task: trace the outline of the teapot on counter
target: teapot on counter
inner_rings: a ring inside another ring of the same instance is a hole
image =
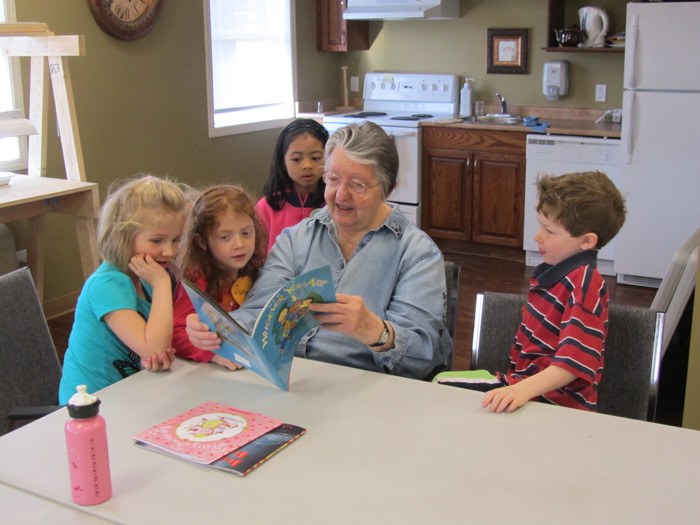
[[[580,46],[586,48],[599,47],[604,47],[605,41],[609,24],[609,19],[607,13],[601,8],[593,6],[581,7],[578,12],[580,21],[580,25],[583,39]]]
[[[561,47],[575,47],[579,44],[581,37],[581,30],[577,27],[573,26],[565,29],[555,29],[554,31],[557,43]]]

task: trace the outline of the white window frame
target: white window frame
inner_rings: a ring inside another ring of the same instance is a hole
[[[0,85],[3,101],[8,94],[5,90],[9,88],[11,99],[9,106],[0,107],[0,112],[18,110],[24,116],[24,103],[20,62],[19,57],[0,57],[0,65],[3,69],[2,75],[9,79],[9,85]],[[0,138],[0,142],[5,142],[11,144],[7,147],[18,154],[3,157],[3,149],[0,145],[0,171],[15,171],[27,169],[27,145],[28,141],[26,136],[12,137]],[[15,0],[0,0],[0,16],[4,16],[0,22],[16,22]]]
[[[294,102],[296,98],[296,73],[295,25],[294,21],[295,5],[294,0],[267,0],[268,4],[282,3],[282,7],[273,11],[284,18],[282,24],[288,24],[287,41],[287,49],[285,53],[283,71],[275,72],[277,96],[281,94],[281,101],[244,108],[226,110],[214,107],[216,101],[214,75],[216,66],[212,58],[212,39],[226,35],[225,31],[215,31],[212,26],[211,13],[211,3],[218,1],[228,2],[233,0],[203,0],[205,45],[206,53],[207,111],[209,137],[214,137],[283,127],[295,114]],[[270,84],[269,77],[264,81],[266,87]],[[251,71],[250,78],[255,78],[255,74]],[[267,65],[268,69],[274,67]]]

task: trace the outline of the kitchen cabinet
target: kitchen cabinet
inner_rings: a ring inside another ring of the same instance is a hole
[[[518,132],[432,127],[422,127],[422,228],[434,239],[447,239],[516,247],[522,247],[526,134]]]
[[[316,5],[317,29],[317,50],[339,52],[369,50],[369,21],[352,20],[347,22],[343,17],[343,12],[347,4],[347,0],[317,0]]]
[[[547,41],[544,48],[547,52],[600,53],[624,53],[624,48],[590,48],[568,47],[558,47],[554,30],[574,26],[579,26],[578,13],[578,8],[582,7],[583,3],[566,0],[548,0]],[[597,5],[604,8],[610,17],[611,22],[608,31],[608,35],[624,30],[625,6],[628,0],[609,0],[605,2],[597,2]],[[614,21],[618,20],[622,21],[622,26],[616,29]]]

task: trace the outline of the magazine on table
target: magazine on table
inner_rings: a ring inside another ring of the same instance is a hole
[[[242,326],[211,297],[187,279],[182,279],[182,284],[194,306],[200,320],[209,326],[221,338],[221,346],[216,353],[259,374],[283,390],[289,390],[290,373],[295,348],[303,336],[310,330],[319,325],[307,307],[313,302],[336,302],[334,285],[329,265],[299,275],[280,288],[269,300],[260,314],[251,334]]]
[[[295,425],[284,423],[238,449],[218,459],[209,465],[213,468],[240,476],[244,476],[279,452],[306,432],[305,428]]]

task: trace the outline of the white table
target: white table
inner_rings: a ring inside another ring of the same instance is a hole
[[[92,515],[55,502],[0,483],[0,506],[3,518],[3,523],[20,523],[24,525],[104,525],[112,522],[104,520]]]
[[[170,373],[139,373],[100,392],[103,416],[107,419],[114,497],[106,503],[91,507],[74,507],[98,517],[124,523],[348,523],[442,523],[457,522],[500,523],[509,515],[521,523],[672,523],[696,521],[700,515],[700,432],[532,403],[513,414],[490,414],[479,407],[482,394],[295,358],[290,392],[281,391],[249,371],[228,372],[214,366],[178,361]],[[135,433],[209,399],[264,413],[307,428],[308,433],[244,479],[136,447],[130,439]],[[0,438],[0,482],[65,505],[71,505],[63,428],[66,412],[62,410]],[[10,510],[21,523],[22,513],[15,508]]]

